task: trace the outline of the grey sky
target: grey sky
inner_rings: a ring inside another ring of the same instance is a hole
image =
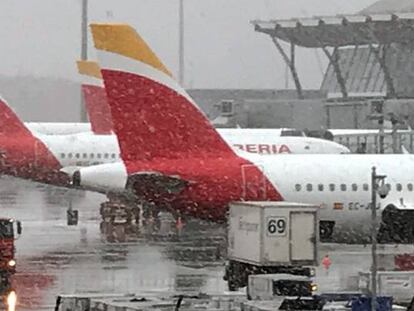
[[[186,87],[203,88],[284,88],[284,63],[267,36],[255,32],[249,21],[255,19],[269,19],[357,12],[375,1],[371,0],[187,0],[185,5],[186,23],[186,73]],[[75,61],[79,54],[80,44],[80,0],[1,0],[0,5],[0,36],[2,40],[0,52],[0,74],[15,76],[20,75],[53,76],[77,80]],[[119,21],[132,23],[173,72],[177,71],[178,30],[177,25],[177,0],[90,0],[90,21]],[[306,88],[318,88],[321,80],[321,71],[317,59],[317,51],[300,49],[299,54],[298,67]],[[325,57],[319,52],[319,57],[325,66]],[[90,57],[95,58],[94,51],[90,48]]]

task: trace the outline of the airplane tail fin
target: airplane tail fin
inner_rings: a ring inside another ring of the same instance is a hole
[[[114,124],[114,128],[119,140],[122,158],[126,161],[137,159],[150,159],[158,157],[171,158],[185,158],[190,157],[207,158],[212,156],[221,157],[234,152],[221,137],[184,89],[174,80],[170,72],[136,31],[130,26],[126,24],[99,24],[93,23],[91,28],[95,45],[97,50]]]
[[[82,84],[82,90],[88,115],[93,133],[100,135],[104,135],[111,134],[113,127],[111,114],[107,99],[106,92],[104,87],[99,65],[98,63],[91,61],[78,61],[77,64],[79,73],[83,75],[84,81]]]
[[[10,107],[7,102],[7,101],[0,97],[0,135],[25,136],[27,135],[32,137],[32,133],[30,131],[16,114]]]

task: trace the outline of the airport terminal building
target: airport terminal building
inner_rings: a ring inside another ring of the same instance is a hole
[[[390,119],[397,120],[401,126],[414,125],[414,2],[405,0],[382,0],[353,15],[342,15],[308,18],[295,18],[284,20],[254,21],[253,24],[259,35],[267,35],[288,66],[295,85],[295,91],[257,90],[190,90],[190,92],[215,122],[217,126],[230,127],[290,127],[316,129],[325,128],[376,128],[377,124],[368,117],[375,111],[378,100],[385,100],[384,109]],[[294,50],[298,48],[321,49],[328,59],[329,63],[319,90],[307,91],[302,89],[301,78],[296,67]],[[220,117],[217,108],[223,113]]]

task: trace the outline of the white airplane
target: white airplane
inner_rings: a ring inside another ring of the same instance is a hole
[[[103,118],[104,122],[99,123],[101,119],[96,122],[92,122],[92,127],[97,134],[89,132],[66,135],[48,135],[40,134],[27,128],[9,107],[4,99],[0,99],[0,133],[1,173],[45,183],[61,186],[70,186],[70,179],[62,172],[71,173],[80,167],[120,161],[120,152],[117,137],[111,133],[112,124],[107,127],[107,119]],[[264,134],[258,142],[248,135],[229,135],[228,140],[234,147],[244,149],[252,153],[268,154],[291,153],[310,153],[314,152],[325,153],[349,153],[348,149],[338,144],[322,140],[296,137],[276,138]],[[92,105],[102,101],[106,96],[103,88],[85,84],[83,88],[85,92],[85,97],[87,104]],[[95,79],[95,81],[102,83],[100,79]]]
[[[317,204],[321,206],[320,216],[323,237],[327,238],[333,235],[352,238],[365,236],[370,224],[371,168],[375,165],[379,174],[387,175],[386,181],[390,188],[389,195],[380,201],[378,208],[382,214],[382,232],[388,232],[392,239],[413,240],[414,216],[414,157],[410,155],[295,155],[263,156],[231,149],[209,122],[183,88],[178,85],[168,70],[133,28],[124,24],[92,24],[91,28],[100,63],[113,119],[114,129],[120,143],[122,162],[98,165],[80,169],[73,174],[73,182],[75,186],[104,192],[131,191],[141,198],[176,212],[217,221],[225,221],[228,204],[233,201],[283,200]]]
[[[328,141],[322,139],[307,137],[282,137],[279,135],[274,135],[274,130],[246,129],[242,130],[234,129],[219,129],[218,131],[228,143],[234,147],[248,152],[262,154],[303,153],[305,154],[312,153],[322,154],[327,153],[350,153],[349,149],[337,143]],[[103,134],[110,134],[113,127],[110,113],[106,98],[106,92],[104,88],[99,66],[96,62],[90,61],[78,61],[78,69],[84,80],[82,86],[88,113],[92,128],[94,133]]]

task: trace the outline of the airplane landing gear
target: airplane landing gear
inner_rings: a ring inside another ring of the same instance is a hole
[[[69,206],[67,210],[67,225],[70,226],[76,226],[78,223],[79,216],[78,214],[78,210],[74,210],[72,207],[72,202],[69,202]]]
[[[335,222],[331,221],[320,221],[320,240],[326,242],[324,241],[328,241],[332,239],[333,232],[334,230]]]
[[[414,211],[410,210],[401,210],[397,209],[394,205],[388,205],[382,213],[382,221],[379,229],[378,236],[378,240],[382,243],[414,243]]]

